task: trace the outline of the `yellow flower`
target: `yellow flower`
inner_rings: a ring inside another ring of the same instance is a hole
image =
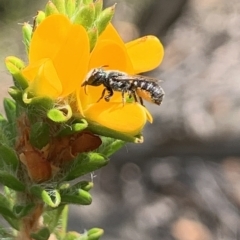
[[[39,25],[34,33],[30,44],[29,53],[29,63],[22,73],[29,83],[29,91],[36,96],[46,96],[55,99],[63,98],[73,93],[76,93],[77,103],[78,109],[82,117],[86,118],[88,121],[127,135],[134,136],[140,133],[147,120],[152,122],[152,118],[147,109],[138,103],[126,103],[123,107],[121,93],[115,93],[109,103],[104,100],[97,102],[101,95],[103,90],[103,86],[96,87],[88,86],[86,95],[84,89],[81,85],[85,79],[88,72],[94,68],[105,66],[109,69],[126,72],[128,74],[135,74],[148,71],[154,69],[161,63],[163,56],[163,48],[159,40],[153,36],[148,36],[140,38],[125,44],[122,40],[113,26],[110,23],[98,39],[98,41],[90,54],[89,39],[86,30],[80,25],[72,24],[66,16],[60,14],[56,14],[48,17]]]
[[[80,85],[86,74],[89,60],[89,39],[86,31],[81,25],[72,24],[68,18],[62,15],[53,15],[48,17],[39,25],[34,33],[30,44],[29,53],[29,64],[22,72],[24,76],[29,82],[29,88],[32,93],[37,96],[46,96],[55,99],[60,97],[65,97],[74,92]]]
[[[140,38],[125,44],[124,43],[113,26],[110,23],[106,29],[99,38],[96,45],[91,53],[89,62],[88,71],[96,67],[107,66],[106,69],[116,70],[125,72],[128,74],[136,74],[152,70],[160,64],[162,60],[164,52],[163,48],[159,40],[153,36],[148,36]],[[83,88],[79,89],[77,94],[78,100],[78,104],[81,114],[89,120],[103,126],[128,135],[134,136],[140,133],[147,120],[152,122],[152,118],[147,109],[138,103],[127,103],[123,106],[121,94],[115,92],[109,103],[104,100],[104,99],[98,102],[103,90],[103,86],[96,87],[88,86],[86,95]]]

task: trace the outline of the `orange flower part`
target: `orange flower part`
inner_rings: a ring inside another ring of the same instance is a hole
[[[139,73],[149,71],[157,67],[162,61],[164,53],[163,46],[157,38],[153,36],[148,36],[140,38],[125,44],[113,26],[110,24],[98,39],[96,45],[91,53],[89,62],[88,71],[101,67],[108,70],[115,70],[122,71],[130,75],[138,74]],[[87,95],[84,91],[83,87],[77,91],[78,104],[81,114],[89,120],[96,123],[119,132],[134,136],[140,133],[147,120],[152,123],[152,117],[148,110],[140,104],[135,102],[123,104],[121,92],[115,92],[112,98],[107,103],[103,98],[98,102],[105,87],[101,86],[96,87],[92,86],[86,86]]]
[[[81,25],[72,24],[68,18],[63,15],[52,15],[48,17],[39,25],[34,33],[30,44],[29,53],[29,64],[22,72],[25,77],[29,82],[30,88],[33,93],[38,96],[47,96],[52,98],[65,97],[72,93],[79,87],[87,72],[90,53],[89,40],[86,30]]]

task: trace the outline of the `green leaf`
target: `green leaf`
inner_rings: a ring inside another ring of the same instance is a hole
[[[13,210],[13,212],[16,217],[17,218],[19,219],[24,217],[28,215],[29,215],[30,211],[31,213],[32,211],[35,207],[36,206],[32,203],[25,205],[14,205]]]
[[[51,233],[50,232],[48,228],[44,227],[42,228],[36,233],[32,233],[30,234],[33,239],[38,240],[48,240],[50,236]]]
[[[14,219],[16,218],[11,208],[11,204],[8,200],[4,195],[0,193],[0,211],[1,215],[3,215]]]
[[[4,185],[5,185],[10,188],[16,191],[24,191],[25,189],[25,185],[21,182],[14,176],[9,173],[2,170],[0,170],[0,182]]]
[[[71,125],[66,126],[66,125],[58,132],[57,136],[65,136],[80,132],[81,131],[87,128],[88,124],[86,120],[84,119],[79,119],[78,122],[76,122]]]
[[[91,204],[92,200],[92,198],[89,192],[85,191],[81,189],[79,189],[73,192],[60,192],[62,201],[63,203],[72,204],[89,205]]]
[[[67,227],[68,213],[68,206],[64,205],[62,205],[58,207],[57,208],[50,211],[45,211],[43,217],[44,221],[44,225],[47,226],[50,231],[50,232],[54,232],[54,229],[56,229],[55,235],[56,234],[61,240],[64,235],[65,235]]]
[[[47,114],[48,118],[52,120],[54,122],[55,122],[59,123],[68,121],[72,116],[72,110],[70,106],[69,105],[65,105],[65,106],[61,108],[63,109],[58,109],[54,108],[48,111]]]
[[[5,220],[14,228],[15,228],[17,231],[19,227],[19,223],[14,214],[12,210],[12,200],[6,197],[2,194],[0,192],[0,213]]]
[[[89,124],[87,129],[91,130],[90,131],[99,135],[108,137],[121,140],[127,142],[142,143],[143,141],[143,137],[140,135],[134,136],[130,135],[120,132],[118,132],[114,130],[101,125],[97,124],[93,122],[88,121],[88,125]]]
[[[7,240],[15,240],[16,238],[17,237],[13,235],[13,233],[12,229],[6,229],[6,227],[0,226],[0,239]]]
[[[49,190],[47,191],[42,188],[38,185],[37,185],[30,187],[30,192],[37,197],[47,204],[49,206],[54,208],[58,206],[61,202],[61,198],[59,192],[55,189]]]
[[[10,148],[4,145],[0,145],[0,169],[3,169],[7,171],[7,170],[15,172],[17,170],[19,162],[19,160],[15,152],[12,148]]]
[[[86,29],[88,29],[93,25],[95,13],[95,8],[93,3],[89,3],[91,4],[83,5],[82,6],[71,19],[74,24],[78,24],[83,26]]]
[[[14,101],[10,99],[6,98],[4,98],[4,109],[6,113],[7,119],[9,122],[10,123],[16,123],[16,105]]]
[[[39,149],[41,149],[49,143],[50,139],[50,131],[49,126],[47,123],[41,122],[37,122],[32,125],[31,124],[30,137],[30,141],[33,146]]]
[[[111,138],[107,137],[102,137],[101,136],[102,144],[96,151],[101,153],[106,156],[109,157],[124,146],[125,144],[125,142],[121,140]]]
[[[108,158],[107,160],[104,156],[97,153],[89,153],[87,154],[82,154],[78,155],[78,156],[69,167],[69,170],[67,175],[66,176],[65,180],[69,181],[88,173],[89,173],[98,169],[104,166],[108,163]]]

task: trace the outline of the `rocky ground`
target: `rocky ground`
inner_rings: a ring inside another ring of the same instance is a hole
[[[109,165],[94,174],[93,180],[96,186],[93,191],[93,205],[86,207],[72,207],[69,228],[80,231],[95,226],[104,228],[106,233],[103,239],[130,240],[158,239],[163,240],[239,240],[240,218],[239,212],[240,204],[240,150],[239,146],[240,134],[240,83],[240,2],[236,0],[229,1],[223,0],[177,0],[173,1],[163,0],[142,2],[133,0],[128,2],[118,1],[115,23],[126,41],[141,35],[154,34],[161,38],[165,46],[165,59],[160,67],[150,75],[163,80],[162,86],[167,94],[161,107],[146,105],[155,116],[154,124],[147,127],[145,131],[145,142],[141,145],[128,145],[112,157]],[[12,21],[0,21],[1,32],[0,39],[0,61],[6,55],[22,53],[23,46],[20,41],[19,27]],[[1,64],[1,96],[5,95],[10,82],[8,75]],[[16,22],[23,22],[23,16]],[[30,19],[29,12],[26,18]],[[8,36],[14,36],[10,40]]]

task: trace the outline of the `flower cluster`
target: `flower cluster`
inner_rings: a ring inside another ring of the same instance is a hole
[[[103,86],[95,87],[88,87],[86,94],[81,86],[86,77],[88,72],[94,68],[105,66],[106,69],[122,71],[132,75],[148,71],[154,69],[161,63],[163,56],[163,48],[159,40],[153,36],[146,36],[127,43],[124,43],[114,27],[109,21],[97,27],[93,20],[91,26],[82,24],[77,16],[70,17],[53,10],[48,6],[51,15],[43,17],[42,11],[39,14],[41,21],[32,34],[31,40],[25,41],[29,43],[29,63],[21,69],[22,76],[26,79],[28,86],[26,91],[28,97],[46,97],[50,98],[56,103],[68,103],[74,111],[74,115],[80,118],[84,118],[95,126],[126,135],[135,136],[139,135],[147,120],[152,122],[152,118],[147,109],[139,104],[134,102],[127,104],[123,107],[121,93],[114,93],[114,96],[109,103],[103,100],[98,102],[103,90]],[[108,16],[109,20],[114,12],[114,6],[104,11],[102,18]],[[7,65],[11,60],[11,56],[6,59]],[[90,10],[95,7],[93,3],[89,5]],[[88,8],[88,18],[90,18],[91,12]],[[101,22],[98,15],[95,21]],[[84,14],[81,7],[80,13]]]
[[[70,203],[74,204],[87,205],[91,203],[92,198],[89,192],[93,186],[92,182],[83,181],[77,182],[79,177],[90,173],[106,165],[111,155],[123,146],[125,142],[143,142],[141,132],[147,121],[152,122],[152,116],[144,106],[136,100],[131,91],[124,91],[129,99],[123,103],[122,91],[114,91],[110,101],[99,100],[105,91],[103,84],[90,85],[84,84],[92,77],[91,73],[95,69],[109,70],[115,73],[119,71],[127,75],[134,75],[154,69],[161,63],[163,56],[163,46],[155,36],[145,36],[125,44],[111,23],[111,19],[114,13],[115,5],[102,10],[102,0],[52,0],[47,3],[45,11],[39,11],[34,20],[33,26],[28,23],[23,23],[23,38],[28,58],[27,63],[14,56],[6,57],[6,65],[13,78],[14,84],[9,90],[9,94],[14,99],[4,99],[4,107],[7,117],[0,116],[0,157],[0,182],[5,185],[5,196],[0,194],[0,213],[13,228],[12,235],[14,239],[49,239],[51,233],[55,233],[56,239],[97,240],[103,233],[103,229],[93,228],[82,235],[66,231],[67,207]],[[0,238],[9,238],[8,232],[0,231]],[[13,196],[14,191],[22,193]],[[149,83],[149,87],[154,88],[153,83]]]

